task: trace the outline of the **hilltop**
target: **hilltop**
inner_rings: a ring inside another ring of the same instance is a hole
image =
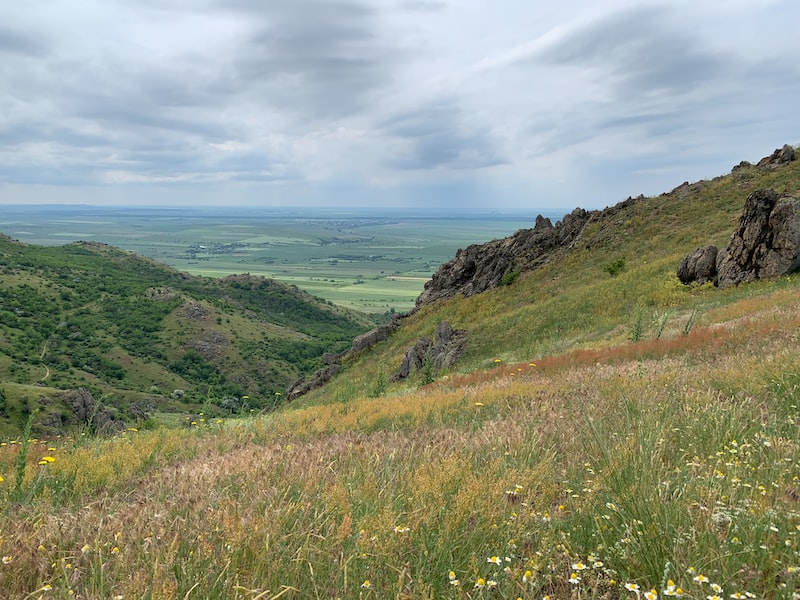
[[[711,282],[682,284],[675,271],[686,256],[709,244],[726,249],[748,198],[759,189],[797,198],[800,194],[800,161],[738,165],[730,174],[681,186],[659,196],[631,198],[596,214],[546,258],[536,254],[521,262],[490,260],[493,249],[509,247],[508,239],[460,253],[502,266],[482,291],[439,295],[337,356],[338,370],[327,383],[266,414],[238,420],[197,422],[192,427],[123,433],[113,437],[18,438],[0,446],[0,556],[0,588],[15,597],[100,599],[108,597],[250,599],[261,598],[538,599],[745,598],[796,600],[800,582],[800,274],[794,273],[717,288]],[[459,357],[448,365],[427,361],[396,378],[409,351],[427,339],[433,348],[445,337],[459,342]],[[542,222],[510,239],[533,239],[564,228]]]

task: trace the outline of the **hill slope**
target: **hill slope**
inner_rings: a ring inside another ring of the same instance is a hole
[[[263,417],[169,431],[129,432],[111,439],[61,440],[0,445],[0,556],[0,588],[16,596],[186,598],[601,598],[754,598],[795,600],[800,586],[800,360],[800,278],[798,274],[721,290],[708,285],[684,287],[675,278],[677,261],[700,245],[725,243],[751,190],[768,186],[793,195],[800,191],[800,161],[776,169],[747,167],[725,177],[619,205],[589,225],[569,252],[490,291],[421,306],[382,342],[346,358],[333,382]],[[449,372],[424,369],[400,381],[391,381],[407,347],[432,332],[444,318],[467,332],[465,353]]]
[[[372,323],[366,316],[332,306],[295,288],[262,278],[242,274],[219,280],[185,275],[149,259],[102,244],[81,242],[59,247],[43,247],[23,244],[2,236],[0,242],[0,376],[5,405],[0,415],[0,429],[20,431],[29,411],[41,404],[37,429],[55,429],[73,420],[75,396],[58,391],[84,388],[111,410],[102,423],[107,426],[110,420],[139,420],[153,411],[197,411],[199,406],[227,413],[242,409],[242,396],[247,396],[250,409],[275,404],[275,391],[281,391],[303,371],[316,368],[324,351],[346,348],[352,338]]]

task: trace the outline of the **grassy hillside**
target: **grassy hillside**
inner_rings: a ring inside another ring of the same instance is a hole
[[[275,392],[282,390],[302,372],[317,368],[323,351],[345,349],[353,337],[373,324],[367,317],[334,306],[290,287],[270,280],[242,275],[219,280],[188,276],[149,259],[102,244],[80,242],[59,247],[30,246],[0,236],[0,389],[5,400],[0,415],[0,433],[20,432],[33,407],[41,408],[34,427],[40,432],[55,431],[75,422],[62,390],[84,388],[111,411],[112,418],[130,423],[156,411],[179,412],[206,410],[219,415],[241,410],[244,395],[250,408],[258,409],[275,403]]]
[[[702,244],[727,242],[748,193],[759,186],[800,193],[800,162],[775,171],[751,169],[705,184],[700,190],[625,203],[589,227],[568,257],[488,293],[427,307],[406,320],[389,340],[349,359],[334,382],[269,415],[233,422],[204,421],[189,429],[130,432],[108,440],[83,437],[9,442],[0,448],[0,491],[4,508],[0,523],[0,587],[20,597],[89,598],[576,598],[741,598],[794,599],[800,584],[800,364],[800,275],[724,289],[680,286],[673,272],[680,258]],[[400,383],[391,382],[405,348],[432,332],[443,318],[468,331],[467,354],[447,373],[419,373]]]

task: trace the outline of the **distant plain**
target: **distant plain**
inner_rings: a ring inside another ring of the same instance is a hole
[[[61,245],[80,240],[101,242],[144,255],[191,274],[218,277],[244,272],[283,281],[337,304],[371,313],[404,312],[410,310],[424,285],[442,264],[450,260],[459,248],[511,235],[518,229],[532,227],[537,214],[453,213],[422,212],[398,209],[285,209],[204,207],[200,208],[132,208],[56,205],[43,206],[11,205],[1,207],[0,232],[24,242],[45,245]],[[547,215],[555,222],[561,215]]]

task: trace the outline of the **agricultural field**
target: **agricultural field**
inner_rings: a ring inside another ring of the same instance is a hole
[[[340,305],[371,313],[404,312],[412,308],[425,283],[441,264],[451,259],[459,248],[510,235],[517,230],[533,226],[535,214],[422,214],[405,210],[285,209],[204,208],[182,209],[89,207],[85,206],[5,206],[0,221],[0,232],[26,243],[60,245],[80,240],[99,241],[147,256],[194,275],[217,277],[246,272],[293,284],[310,293]],[[561,215],[549,215],[554,221]]]

